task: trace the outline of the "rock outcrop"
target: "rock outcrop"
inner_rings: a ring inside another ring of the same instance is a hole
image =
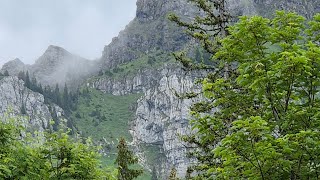
[[[145,54],[151,51],[158,50],[166,52],[173,52],[181,49],[190,39],[183,31],[183,29],[178,27],[173,23],[168,20],[167,15],[172,12],[185,17],[190,17],[199,12],[185,0],[137,0],[137,8],[136,17],[126,26],[125,30],[121,31],[117,37],[115,37],[109,45],[105,46],[101,60],[103,68],[111,68],[123,63],[132,61],[138,58],[141,54]]]
[[[5,77],[0,80],[0,116],[3,117],[6,115],[11,116],[18,116],[23,117],[22,125],[33,132],[38,131],[42,132],[46,129],[52,128],[49,122],[55,118],[61,119],[60,120],[64,119],[64,111],[58,106],[53,104],[49,105],[44,103],[44,95],[34,92],[27,88],[25,86],[23,81],[18,79],[17,77],[9,76],[10,77]]]

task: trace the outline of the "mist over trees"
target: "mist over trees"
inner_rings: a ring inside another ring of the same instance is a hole
[[[24,81],[25,82],[25,86],[35,92],[37,92],[44,95],[45,101],[47,103],[52,103],[56,104],[61,107],[68,113],[75,108],[75,105],[77,101],[80,90],[70,91],[69,92],[68,85],[65,83],[63,90],[64,91],[60,90],[60,88],[58,84],[56,84],[54,89],[51,88],[51,86],[47,85],[43,88],[42,84],[38,83],[37,79],[33,76],[30,78],[29,72],[20,71],[18,74],[18,78]]]

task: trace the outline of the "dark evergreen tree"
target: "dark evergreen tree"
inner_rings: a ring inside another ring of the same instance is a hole
[[[43,94],[44,96],[44,90],[43,92],[42,84],[40,82],[38,85],[39,93]]]
[[[22,103],[22,105],[20,109],[21,114],[26,115],[27,113],[25,103]]]
[[[67,84],[65,84],[63,93],[62,98],[63,96],[63,102],[62,106],[65,110],[69,110],[70,108],[69,93],[68,89]]]
[[[9,76],[9,74],[8,70],[5,70],[4,75],[5,76]]]
[[[201,63],[203,60],[200,50],[200,48],[196,48],[195,51],[195,59],[196,63]]]
[[[25,80],[25,86],[30,89],[31,85],[30,76],[29,78],[29,73],[27,70]]]
[[[21,80],[25,81],[25,72],[24,71],[20,71],[18,74],[18,78]]]
[[[36,92],[39,92],[39,88],[38,85],[37,80],[34,75],[31,79],[31,84],[30,89]]]
[[[121,138],[117,147],[118,151],[118,155],[116,160],[115,162],[118,166],[118,180],[131,180],[137,177],[143,173],[143,170],[139,169],[130,169],[129,166],[134,164],[138,163],[138,158],[134,156],[133,152],[129,150],[129,149],[124,138]]]
[[[153,166],[152,173],[152,175],[151,180],[158,180],[156,171],[155,166]]]
[[[103,71],[101,69],[98,74],[100,76],[104,75],[103,74]]]
[[[61,98],[59,87],[59,86],[60,85],[56,84],[54,94],[54,103],[55,103],[60,106],[61,106],[62,103]]]

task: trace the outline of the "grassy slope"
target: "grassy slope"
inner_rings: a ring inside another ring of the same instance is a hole
[[[132,138],[128,132],[129,128],[129,121],[133,119],[134,115],[133,107],[138,98],[141,97],[141,94],[134,94],[123,96],[116,96],[108,94],[103,93],[94,89],[89,89],[89,94],[85,93],[80,96],[78,105],[77,110],[72,113],[72,118],[75,120],[77,128],[80,130],[85,137],[90,137],[97,142],[103,141],[104,139],[111,144],[105,147],[109,156],[103,157],[102,161],[109,166],[114,166],[117,140],[121,137],[125,137],[130,142]],[[145,172],[144,174],[136,179],[141,180],[149,180],[151,176],[149,172]]]
[[[83,95],[80,97],[77,109],[72,115],[75,120],[76,120],[77,126],[84,136],[88,136],[92,137],[95,141],[100,141],[104,138],[109,142],[116,142],[117,138],[124,137],[130,141],[131,139],[130,135],[128,131],[129,127],[129,121],[133,119],[134,115],[134,111],[132,109],[135,103],[142,94],[134,94],[123,96],[114,96],[109,94],[105,94],[101,92],[94,89],[89,89],[89,95]]]

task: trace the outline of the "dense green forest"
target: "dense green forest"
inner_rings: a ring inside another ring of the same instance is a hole
[[[178,96],[185,98],[193,98],[199,96],[204,96],[203,100],[195,104],[191,108],[193,134],[181,137],[190,146],[188,155],[197,161],[188,168],[185,179],[320,179],[320,173],[320,88],[320,14],[315,15],[310,21],[294,12],[276,11],[271,19],[259,16],[244,17],[231,17],[225,5],[226,1],[192,0],[198,8],[203,9],[203,17],[197,17],[191,22],[184,22],[181,17],[171,14],[169,19],[186,29],[187,33],[197,40],[201,46],[195,50],[196,60],[189,57],[186,52],[178,52],[173,55],[186,71],[202,70],[207,72],[207,77],[197,81],[202,88],[200,93],[192,92]],[[30,134],[25,132],[24,128],[17,126],[19,119],[5,118],[0,124],[0,179],[108,179],[131,180],[141,175],[144,171],[134,166],[139,162],[126,143],[125,139],[121,138],[117,147],[117,156],[113,158],[115,166],[107,166],[101,163],[99,146],[95,145],[90,138],[86,139],[79,137],[72,121],[64,125],[57,121],[53,121],[54,128],[47,132]],[[98,133],[94,134],[89,130],[109,119],[120,119],[132,115],[127,106],[122,109],[103,104],[105,95],[94,90],[84,89],[71,93],[66,84],[62,92],[57,85],[53,91],[49,86],[43,88],[34,78],[30,78],[28,72],[21,72],[18,77],[24,81],[27,87],[44,95],[47,103],[55,103],[62,107],[74,121],[81,118],[80,125],[91,121],[92,126],[81,125],[80,130],[87,136],[93,136],[97,142],[103,137],[100,133],[109,134],[108,141],[116,140],[113,135],[126,134],[123,132],[117,132],[106,126]],[[173,168],[169,175],[170,180],[178,180],[177,171]],[[124,101],[110,96],[110,101],[116,107],[120,106],[118,101]],[[139,97],[138,93],[129,97],[128,105]],[[115,126],[126,126],[126,122],[119,120]],[[101,109],[111,109],[120,113],[112,114]],[[100,75],[112,76],[111,72],[100,72]],[[83,106],[78,106],[77,101],[82,101]],[[126,139],[130,140],[130,135],[126,135]],[[236,18],[237,23],[230,23]],[[205,51],[205,56],[201,56],[202,51]],[[158,61],[152,59],[151,64]],[[25,111],[22,106],[21,113]]]

